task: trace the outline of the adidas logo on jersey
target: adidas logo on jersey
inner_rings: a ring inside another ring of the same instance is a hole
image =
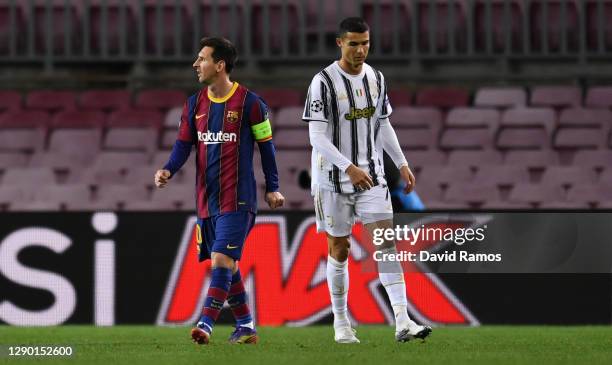
[[[375,107],[367,107],[362,109],[354,108],[356,107],[351,107],[349,113],[345,114],[345,119],[350,120],[354,120],[362,118],[369,118],[374,114],[376,110]]]
[[[227,142],[237,142],[237,133],[225,133],[221,131],[214,133],[209,131],[203,132],[197,131],[198,140],[207,144],[217,144]]]

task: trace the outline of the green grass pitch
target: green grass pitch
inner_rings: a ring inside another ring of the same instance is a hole
[[[71,326],[31,328],[0,326],[0,342],[5,352],[0,359],[0,363],[13,364],[107,364],[111,365],[130,364],[201,364],[205,365],[240,364],[346,364],[357,365],[416,364],[423,365],[442,364],[446,365],[461,364],[529,364],[533,365],[552,364],[612,364],[612,326],[575,327],[539,326],[487,326],[471,328],[450,327],[436,328],[427,341],[416,340],[401,344],[394,341],[392,327],[380,326],[361,326],[356,329],[362,344],[342,345],[334,343],[331,326],[314,326],[303,328],[275,327],[259,327],[260,342],[256,345],[229,345],[226,341],[232,329],[227,326],[216,326],[210,346],[200,346],[190,343],[189,327],[120,326],[100,328],[89,326]],[[74,349],[75,355],[69,358],[35,357],[6,357],[6,345],[71,345]]]

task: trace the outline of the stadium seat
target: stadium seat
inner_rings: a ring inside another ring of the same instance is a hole
[[[414,150],[435,148],[442,124],[442,114],[438,109],[421,107],[399,107],[394,109],[392,116],[390,118],[398,137],[399,142],[403,149],[407,149]]]
[[[517,183],[528,183],[530,179],[529,173],[526,167],[522,166],[484,165],[479,167],[478,171],[474,177],[474,181],[478,181],[479,184],[492,185],[500,187],[510,187]]]
[[[26,21],[22,7],[17,5],[11,10],[10,3],[6,2],[0,3],[0,55],[8,55],[12,51],[17,52],[22,49],[25,40],[26,28]],[[10,28],[11,11],[14,11],[14,19],[15,33],[11,35]],[[11,39],[15,39],[15,43],[11,46]]]
[[[312,212],[314,209],[314,201],[311,192],[310,188],[304,189],[297,185],[293,184],[286,184],[281,187],[281,192],[285,198],[285,204],[279,209],[288,211],[301,210],[306,210]],[[266,203],[263,209],[270,210],[270,209]],[[263,198],[264,194],[263,192],[258,192]]]
[[[277,156],[277,165],[279,176],[279,180],[281,184],[282,189],[287,185],[300,185],[298,184],[300,174],[304,171],[309,172],[311,163],[311,153],[307,149],[302,151],[285,151]],[[265,186],[265,180],[257,181],[261,186]],[[259,160],[260,156],[254,156],[254,160]],[[255,167],[260,168],[261,162]]]
[[[476,0],[474,4],[474,23],[476,38],[476,47],[478,52],[495,53],[499,53],[505,51],[520,51],[522,47],[522,34],[523,14],[522,3],[517,0]]]
[[[128,168],[126,171],[124,180],[125,184],[132,186],[140,186],[150,188],[154,186],[154,175],[159,167],[150,165],[138,165]],[[177,179],[173,179],[171,182],[173,185]],[[185,166],[189,168],[194,168],[191,166]]]
[[[527,96],[525,91],[523,88],[513,87],[486,87],[478,90],[475,97],[474,105],[478,107],[491,107],[500,109],[504,108],[521,107],[526,105]]]
[[[501,153],[496,150],[480,150],[476,151],[464,150],[451,150],[448,156],[448,165],[455,166],[467,166],[474,169],[478,169],[480,166],[495,165],[501,165],[503,160]]]
[[[423,167],[428,166],[438,166],[446,164],[446,158],[444,154],[440,151],[436,149],[431,150],[427,150],[423,151],[415,150],[404,150],[405,156],[412,170],[419,170]]]
[[[52,169],[48,167],[32,167],[30,168],[15,168],[7,169],[2,177],[2,186],[36,186],[38,187],[48,185],[54,185],[56,181],[55,175]]]
[[[48,151],[62,154],[66,156],[71,156],[72,160],[83,165],[85,165],[92,161],[97,154],[100,148],[101,136],[101,130],[98,128],[92,128],[90,129],[57,129],[51,132],[49,139]]]
[[[612,113],[606,109],[594,109],[572,108],[563,110],[560,115],[559,120],[558,127],[554,134],[553,141],[553,147],[558,148],[582,149],[589,148],[593,149],[605,147],[606,139],[612,124]]]
[[[596,172],[591,168],[580,166],[552,166],[547,168],[542,177],[541,183],[550,186],[558,185],[567,188],[583,184],[592,184],[596,182],[597,178]]]
[[[127,109],[131,104],[131,95],[129,91],[125,90],[89,90],[82,92],[79,96],[79,105],[81,109],[88,110],[98,110],[107,112],[122,109]]]
[[[531,51],[544,53],[553,52],[561,52],[564,50],[576,51],[578,47],[579,19],[577,6],[574,1],[558,0],[549,0],[545,1],[530,1],[530,17],[529,21],[532,46]]]
[[[387,91],[387,95],[389,99],[391,105],[394,109],[398,107],[404,106],[408,106],[412,105],[412,96],[411,92],[407,89],[403,88],[394,88],[396,89],[391,89]]]
[[[12,111],[0,115],[0,150],[11,152],[25,152],[30,153],[36,150],[44,148],[45,144],[46,128],[49,123],[49,113],[40,111]]]
[[[458,50],[464,50],[467,42],[467,10],[465,2],[461,0],[434,0],[430,1],[416,1],[418,21],[419,41],[419,46],[422,52],[437,53],[445,53],[449,52],[453,49]]]
[[[144,110],[149,109],[165,111],[175,107],[182,107],[188,98],[183,91],[166,89],[152,89],[142,91],[136,96],[135,107]]]
[[[301,96],[299,91],[295,89],[282,89],[259,89],[255,91],[266,103],[272,110],[276,111],[282,108],[291,107],[300,107],[303,109],[304,100]]]
[[[61,111],[54,115],[51,122],[51,128],[103,128],[105,121],[105,115],[103,112],[95,111]]]
[[[416,184],[423,185],[430,185],[439,187],[443,189],[447,188],[450,185],[455,183],[470,182],[472,179],[472,173],[468,166],[424,166],[419,175],[419,180]]]
[[[557,185],[550,186],[543,184],[534,184],[528,183],[526,184],[516,184],[512,189],[509,196],[508,201],[512,203],[524,203],[536,208],[546,202],[555,202],[564,200],[564,194],[561,186]]]
[[[195,192],[195,188],[193,184],[169,184],[165,189],[154,189],[151,197],[151,201],[147,203],[142,202],[137,204],[131,201],[127,201],[125,205],[125,210],[140,210],[144,209],[149,210],[183,210],[192,211],[196,208]]]
[[[445,125],[441,133],[439,145],[441,149],[490,149],[493,145],[493,141],[494,133],[499,123],[500,115],[498,111],[493,109],[465,108],[453,108],[448,114]]]
[[[91,192],[88,185],[82,184],[63,184],[61,185],[55,185],[43,186],[36,190],[34,197],[34,202],[39,203],[49,204],[48,208],[43,205],[38,206],[39,209],[48,210],[60,210],[64,211],[69,210],[76,210],[85,209],[90,206]],[[27,204],[20,207],[29,210],[36,208],[36,204]]]
[[[192,10],[194,12],[194,32],[202,36],[197,37],[197,44],[199,48],[199,39],[203,36],[215,34],[232,40],[239,53],[244,47],[246,41],[243,37],[242,31],[240,32],[241,26],[244,22],[245,16],[244,4],[238,1],[220,0],[204,0],[196,2],[199,6]],[[195,21],[196,18],[200,20],[198,25]]]
[[[62,176],[70,176],[78,173],[89,164],[91,157],[86,159],[80,158],[76,158],[72,155],[64,152],[38,151],[31,156],[29,164],[30,167],[48,167],[53,169],[58,174]]]
[[[612,150],[578,150],[574,156],[572,163],[575,166],[582,166],[592,168],[599,170],[612,167]]]
[[[103,150],[120,152],[134,152],[139,151],[141,152],[152,153],[156,148],[158,140],[158,133],[156,128],[134,128],[118,127],[116,128],[110,128],[104,137],[102,147]]]
[[[507,166],[514,165],[525,166],[531,169],[538,169],[542,170],[550,166],[555,166],[560,164],[558,155],[552,150],[510,150],[505,153],[504,162]]]
[[[128,54],[135,54],[137,49],[137,39],[128,35],[136,34],[137,28],[137,19],[132,6],[129,6],[129,2],[122,3],[116,0],[106,1],[106,10],[104,10],[101,0],[94,0],[89,5],[89,10],[82,6],[81,13],[81,17],[85,16],[85,11],[89,11],[89,20],[91,29],[89,33],[90,51],[93,55],[113,55]]]
[[[76,94],[72,91],[39,90],[40,91],[33,91],[28,94],[26,98],[26,107],[30,110],[43,110],[53,112],[63,110],[74,110],[76,103]]]
[[[501,149],[540,149],[550,147],[552,133],[555,122],[555,115],[553,109],[541,108],[515,108],[507,110],[503,114],[497,136],[496,146]]]
[[[467,90],[451,87],[434,87],[430,88],[426,88],[418,91],[416,98],[416,105],[418,106],[435,107],[445,109],[456,107],[467,106],[469,99],[469,94]]]
[[[92,167],[93,168],[101,170],[115,170],[123,174],[127,173],[130,169],[145,165],[147,165],[150,159],[148,154],[141,152],[113,152],[103,151],[98,154],[93,162]]]
[[[576,107],[580,106],[582,103],[582,97],[580,88],[572,86],[537,86],[532,89],[530,104],[536,107],[549,107],[553,108]]]
[[[310,149],[311,147],[309,137],[308,128],[300,128],[298,129],[282,129],[275,132],[273,139],[275,146],[280,149]]]
[[[472,208],[478,208],[488,201],[500,199],[499,193],[496,186],[492,184],[484,184],[475,180],[474,182],[466,183],[457,182],[450,185],[445,193],[445,202],[456,203],[454,202],[467,203]]]
[[[25,167],[28,163],[28,155],[24,153],[18,152],[4,152],[0,150],[0,172],[6,168]],[[0,134],[1,136],[1,131]]]
[[[22,103],[22,99],[21,94],[15,91],[5,90],[0,90],[0,113],[8,110],[10,111],[17,110],[21,109]]]
[[[612,201],[612,182],[608,182],[604,183],[584,184],[578,184],[572,187],[568,192],[567,200],[570,202],[585,203],[595,206],[602,201]]]
[[[31,193],[27,189],[22,186],[17,185],[9,186],[4,185],[0,185],[0,211],[5,211],[10,210],[11,205],[25,200],[26,199],[31,199]]]
[[[588,89],[587,94],[585,100],[585,107],[602,108],[612,108],[612,87],[606,86],[598,86],[596,87],[592,87]]]
[[[299,128],[308,129],[308,124],[301,119],[304,109],[303,107],[294,106],[292,107],[284,107],[279,109],[271,118],[271,122],[273,131],[276,131],[276,128]]]
[[[377,29],[371,35],[371,40],[372,50],[378,54],[387,54],[393,52],[396,35],[402,35],[397,37],[398,47],[397,52],[401,49],[409,49],[412,31],[411,24],[413,22],[411,5],[409,2],[386,0],[379,1],[373,0],[368,0],[361,3],[362,16],[372,29]],[[396,103],[395,105],[401,105]]]
[[[162,55],[191,54],[193,47],[193,30],[192,19],[188,14],[187,10],[183,2],[170,2],[144,1],[143,5],[141,21],[144,22],[146,42],[146,52],[151,55]],[[136,7],[135,12],[140,16],[138,3],[133,3]]]
[[[602,172],[600,176],[599,180],[601,183],[610,184],[608,183],[612,184],[612,169],[610,168],[605,168]]]
[[[75,4],[63,2],[50,2],[34,2],[31,14],[26,11],[29,15],[27,22],[33,25],[35,50],[37,54],[54,54],[63,55],[70,52],[78,51],[82,45],[81,39],[82,29],[82,25],[78,16]],[[66,29],[70,31],[68,36]],[[47,19],[51,22],[49,25]]]
[[[289,53],[298,51],[297,47],[299,16],[299,9],[300,5],[298,1],[284,0],[268,0],[267,2],[255,1],[251,4],[251,27],[252,31],[249,33],[253,50],[256,54],[260,50],[264,50],[268,47],[270,54],[280,54],[284,51]],[[273,26],[268,26],[268,34],[265,30],[265,22]],[[283,23],[286,24],[286,30],[282,31]],[[265,4],[268,9],[263,9]]]
[[[584,0],[585,22],[587,34],[587,46],[589,51],[595,51],[599,52],[609,50],[612,46],[612,24],[608,21],[612,16],[612,1],[608,0]],[[600,38],[599,29],[600,20],[603,28]],[[601,8],[599,8],[599,4],[601,4]]]
[[[140,185],[133,186],[123,185],[109,185],[101,185],[97,190],[96,204],[99,205],[112,206],[116,210],[123,210],[128,202],[139,201],[144,201],[148,200],[148,191],[144,186]]]
[[[161,112],[150,110],[127,109],[125,110],[119,110],[110,114],[107,120],[107,126],[110,127],[126,127],[124,128],[148,127],[160,129],[163,124],[163,116]]]
[[[164,125],[163,123],[164,128],[173,129],[176,133],[178,130],[178,126],[181,120],[181,118],[183,109],[182,105],[177,107],[171,108],[166,114],[164,120]]]

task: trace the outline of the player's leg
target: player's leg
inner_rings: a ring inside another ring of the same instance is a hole
[[[385,289],[393,309],[396,327],[396,339],[402,343],[414,337],[425,338],[430,334],[431,328],[419,325],[411,320],[407,312],[407,300],[403,269],[398,261],[377,261],[377,267],[380,280]],[[374,229],[381,228],[393,228],[393,214],[390,197],[386,187],[379,185],[371,189],[358,194],[356,198],[356,211],[369,234],[372,238]],[[376,248],[383,253],[396,254],[395,240],[387,240]]]
[[[348,304],[347,304],[349,284],[348,259],[350,245],[349,238],[353,223],[352,206],[350,200],[345,196],[331,192],[316,189],[315,194],[315,208],[317,219],[317,228],[319,232],[325,231],[327,235],[328,249],[328,257],[326,271],[326,276],[332,304],[332,311],[334,315],[334,323],[335,341],[341,343],[358,343],[348,317]]]

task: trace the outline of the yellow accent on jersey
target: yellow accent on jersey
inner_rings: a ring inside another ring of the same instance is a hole
[[[232,87],[229,93],[226,95],[220,98],[216,98],[211,95],[210,90],[208,90],[208,96],[211,101],[215,103],[225,103],[235,92],[239,85],[237,82],[234,82]]]
[[[255,138],[258,142],[261,142],[266,141],[272,138],[272,132],[271,125],[269,119],[266,119],[266,120],[262,122],[252,126],[251,127],[252,132]]]

